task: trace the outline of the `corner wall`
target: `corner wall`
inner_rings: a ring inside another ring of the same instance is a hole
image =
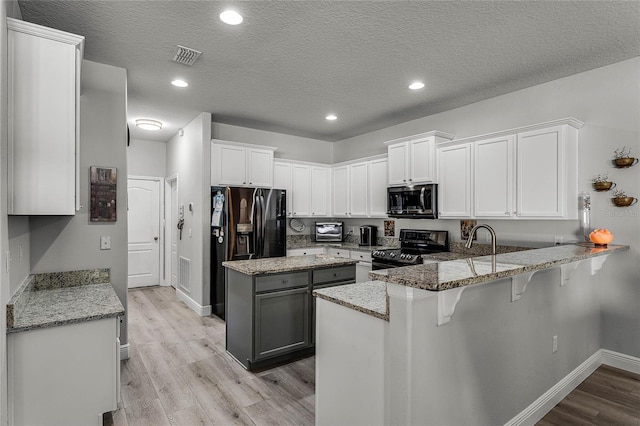
[[[126,144],[126,69],[84,60],[82,66],[82,92],[80,100],[80,197],[82,208],[75,216],[34,216],[29,219],[31,234],[31,273],[37,273],[97,268],[110,268],[112,283],[126,310],[127,306],[127,179]],[[89,166],[117,167],[117,222],[92,223],[89,220]],[[100,250],[100,236],[112,236],[112,250]],[[128,341],[126,314],[121,327],[121,342],[124,346]]]
[[[210,200],[211,117],[210,113],[201,113],[185,127],[183,136],[176,135],[167,142],[167,157],[166,173],[167,177],[178,175],[178,204],[184,206],[184,226],[181,239],[178,243],[179,257],[190,260],[190,283],[184,286],[178,284],[177,295],[201,316],[211,314],[210,295]],[[189,211],[189,203],[193,203],[193,211]]]

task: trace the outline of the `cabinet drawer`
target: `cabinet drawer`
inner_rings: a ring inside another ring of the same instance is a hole
[[[365,262],[371,262],[372,260],[371,251],[356,251],[352,250],[351,253],[351,259],[359,260]]]
[[[307,286],[309,283],[309,276],[308,272],[295,272],[297,273],[278,274],[261,276],[256,278],[256,292],[261,292],[291,288],[302,286]]]
[[[313,273],[313,285],[319,284],[340,281],[355,280],[355,268],[352,264],[352,266],[341,267],[337,268],[314,270]]]
[[[349,253],[350,253],[348,249],[336,248],[331,248],[331,247],[327,249],[327,254],[331,256],[343,258],[349,258]]]

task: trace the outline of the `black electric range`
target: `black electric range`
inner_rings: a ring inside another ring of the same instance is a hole
[[[420,264],[424,263],[424,259],[431,257],[435,259],[439,253],[449,252],[449,246],[448,231],[405,229],[400,229],[400,249],[377,250],[372,253],[372,269],[376,270]]]

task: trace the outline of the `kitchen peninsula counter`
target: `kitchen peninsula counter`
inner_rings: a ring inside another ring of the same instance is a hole
[[[629,247],[625,246],[592,247],[565,245],[546,248],[453,260],[425,260],[425,264],[370,272],[369,277],[376,281],[315,290],[317,311],[316,344],[316,425],[347,424],[521,424],[523,416],[549,401],[549,393],[570,378],[578,383],[597,367],[603,345],[601,334],[602,295]]]
[[[373,271],[369,273],[370,278],[400,285],[434,291],[439,291],[492,281],[517,275],[551,268],[561,265],[622,251],[628,250],[630,246],[610,245],[606,247],[593,247],[577,245],[562,245],[552,247],[485,256],[476,257],[446,261],[426,260],[424,264],[397,268]]]
[[[315,269],[354,265],[359,261],[351,259],[317,254],[319,255],[293,256],[232,261],[222,262],[222,266],[246,275],[253,275],[274,274],[297,271],[311,270]]]

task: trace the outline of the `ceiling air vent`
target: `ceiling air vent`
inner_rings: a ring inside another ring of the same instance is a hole
[[[202,52],[186,47],[178,45],[175,51],[174,56],[172,60],[175,62],[189,66],[193,65],[200,56]]]

